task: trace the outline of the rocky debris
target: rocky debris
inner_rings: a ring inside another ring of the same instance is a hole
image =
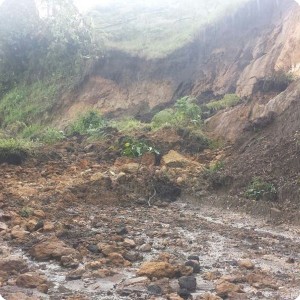
[[[123,256],[121,254],[117,253],[110,253],[108,256],[109,261],[114,265],[119,266],[129,266],[132,264],[129,261],[125,260]]]
[[[140,276],[146,276],[150,278],[150,279],[155,278],[162,278],[166,277],[167,278],[171,278],[175,277],[176,273],[176,268],[170,264],[166,262],[146,262],[141,265],[141,266],[137,273]]]
[[[250,270],[254,269],[255,266],[253,262],[249,259],[243,259],[239,261],[238,262],[239,267],[244,268]]]
[[[145,276],[143,276],[141,277],[133,278],[125,280],[125,281],[118,285],[117,290],[117,292],[121,295],[128,295],[134,292],[145,292],[147,291],[147,287],[150,283],[151,282],[149,278]]]
[[[52,237],[47,240],[43,241],[34,246],[30,249],[30,255],[32,255],[35,259],[39,260],[43,260],[54,259],[60,260],[62,256],[77,255],[76,251],[72,248],[68,246],[63,242],[56,237]]]
[[[163,294],[163,290],[162,289],[159,285],[152,284],[147,287],[147,291],[149,295],[154,295],[158,296]]]
[[[190,260],[186,262],[185,265],[186,266],[192,267],[193,271],[193,273],[200,273],[201,269],[198,261],[192,260]]]
[[[31,233],[25,230],[19,226],[18,225],[14,227],[13,227],[11,231],[11,236],[13,239],[17,239],[22,240],[26,238],[26,236],[30,234]]]
[[[0,259],[0,271],[3,272],[7,273],[9,275],[16,275],[20,273],[26,272],[28,269],[27,263],[21,258],[12,258],[14,257],[10,258]]]
[[[5,223],[1,222],[0,223],[0,233],[1,231],[5,231],[9,228],[8,227]]]
[[[178,280],[180,288],[183,289],[187,290],[189,292],[195,292],[197,287],[197,285],[196,278],[192,276],[185,276],[178,279]]]
[[[27,272],[29,273],[22,274],[17,277],[16,284],[17,286],[27,288],[35,288],[39,286],[43,285],[47,283],[47,278],[44,276],[34,272]]]
[[[205,293],[205,294],[197,296],[195,300],[222,300],[222,298],[220,298],[220,297],[210,293]]]
[[[167,154],[162,157],[162,164],[170,168],[181,168],[185,167],[189,165],[195,166],[199,166],[201,165],[196,162],[192,161],[188,159],[184,156],[173,150],[170,150]]]
[[[174,293],[167,295],[167,299],[170,300],[184,300],[184,298],[180,297],[177,293]]]
[[[152,246],[148,243],[144,244],[143,245],[139,247],[139,251],[144,252],[150,252],[152,250]]]
[[[6,296],[6,300],[41,300],[37,297],[33,296],[28,296],[25,294],[21,292],[16,292],[18,293],[12,293]]]
[[[237,292],[242,292],[242,290],[240,286],[226,281],[219,281],[216,285],[216,290],[217,296],[222,297],[227,297],[230,293]]]
[[[70,272],[66,275],[66,280],[76,280],[81,279],[85,272],[85,268],[83,267],[79,267],[79,268]]]

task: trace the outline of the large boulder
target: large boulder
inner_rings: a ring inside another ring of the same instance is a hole
[[[56,237],[53,237],[49,239],[40,243],[39,243],[31,248],[30,253],[34,258],[38,260],[42,260],[55,259],[60,260],[62,256],[75,255],[76,255],[76,251],[72,248],[67,245]]]

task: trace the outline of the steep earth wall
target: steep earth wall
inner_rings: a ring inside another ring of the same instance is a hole
[[[92,74],[86,79],[79,92],[71,95],[66,95],[60,105],[65,120],[70,119],[80,111],[93,107],[101,109],[104,113],[118,115],[143,115],[157,106],[162,106],[175,100],[179,97],[190,94],[196,96],[200,102],[209,100],[215,95],[219,95],[231,92],[235,92],[242,96],[252,95],[260,79],[273,74],[277,69],[300,75],[300,6],[293,0],[276,1],[272,0],[251,0],[236,13],[220,20],[216,24],[208,26],[200,32],[193,42],[176,51],[164,59],[149,60],[117,51],[113,51],[107,54],[99,60]]]

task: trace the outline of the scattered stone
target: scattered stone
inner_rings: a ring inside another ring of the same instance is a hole
[[[18,226],[16,226],[12,229],[11,233],[11,237],[14,239],[18,239],[23,240],[29,233],[30,232],[26,231]]]
[[[210,293],[205,293],[205,294],[198,296],[197,296],[195,300],[221,300],[223,299],[218,296],[214,295]]]
[[[142,255],[137,252],[133,251],[128,251],[124,253],[123,257],[127,260],[131,262],[135,262],[140,260],[144,257]]]
[[[188,300],[191,296],[190,290],[189,292],[187,289],[181,289],[183,288],[179,289],[178,294],[179,296],[186,300],[187,298]]]
[[[162,291],[163,292],[160,286],[158,285],[152,284],[154,285],[149,285],[147,288],[148,294],[152,295],[156,295],[157,296],[162,295]]]
[[[23,274],[19,275],[16,281],[16,285],[20,287],[29,288],[35,288],[46,283],[47,281],[46,277],[36,273],[32,272],[30,272]]]
[[[113,245],[98,243],[100,244],[97,244],[98,249],[106,256],[107,256],[111,253],[120,253],[122,254],[124,250],[121,247]]]
[[[62,256],[60,262],[60,263],[63,267],[70,268],[77,268],[79,265],[79,261],[71,255],[67,256]]]
[[[125,164],[120,167],[120,170],[125,173],[132,174],[137,173],[141,167],[141,164],[132,162],[132,163]]]
[[[96,254],[100,253],[100,251],[97,245],[96,245],[90,244],[92,245],[88,245],[87,248],[91,253],[95,253]]]
[[[254,269],[255,266],[253,262],[249,259],[245,259],[238,261],[238,263],[239,267],[248,269],[249,270]]]
[[[178,282],[181,289],[185,289],[190,292],[195,292],[197,287],[197,285],[196,278],[192,276],[185,276],[180,278],[179,278]]]
[[[34,296],[30,296],[30,297],[23,293],[19,292],[11,294],[6,297],[6,300],[40,300],[39,298]]]
[[[179,272],[178,276],[189,276],[193,274],[193,268],[189,266],[184,265],[180,265],[178,268],[178,274]]]
[[[117,266],[129,266],[132,264],[128,261],[126,261],[122,255],[118,253],[110,253],[108,256],[108,258],[112,264],[116,265]]]
[[[28,270],[27,263],[21,258],[7,258],[9,259],[4,259],[0,260],[0,270],[3,272],[5,272],[10,275],[14,275],[25,272]]]
[[[47,284],[42,284],[38,286],[37,289],[39,292],[46,294],[48,293],[49,287]]]
[[[8,226],[4,223],[0,222],[0,232],[3,231],[7,230],[8,228]]]
[[[66,276],[66,280],[76,280],[81,279],[83,275],[85,272],[85,268],[81,267],[82,268],[79,268],[73,271],[69,272]]]
[[[293,264],[295,263],[295,259],[290,257],[286,260],[286,263]]]
[[[242,291],[240,286],[226,281],[222,281],[216,284],[216,291],[218,296],[223,297],[227,297],[230,293],[235,292],[240,292]]]
[[[126,227],[124,226],[120,226],[116,231],[117,234],[119,235],[123,235],[128,234],[128,231]]]
[[[195,261],[197,261],[199,264],[200,259],[199,256],[193,255],[189,256],[188,255],[188,260]]]
[[[135,241],[127,238],[125,238],[123,244],[125,247],[134,248],[136,246]]]
[[[150,244],[148,243],[144,244],[138,249],[142,252],[150,252],[152,248]]]
[[[192,260],[190,260],[186,262],[185,265],[186,266],[188,266],[193,268],[193,272],[196,273],[200,273],[201,269],[199,264],[198,261]]]
[[[145,262],[140,268],[137,273],[140,276],[146,276],[150,278],[163,278],[165,277],[169,278],[173,278],[175,276],[176,272],[176,268],[174,267],[170,264],[166,262]]]
[[[45,220],[43,227],[43,231],[48,232],[53,231],[55,228],[54,224],[52,222],[46,221]]]
[[[62,256],[76,255],[76,251],[72,248],[68,246],[63,242],[57,238],[53,237],[45,241],[41,242],[34,246],[30,249],[30,255],[32,255],[35,259],[40,260],[56,259],[60,260]]]
[[[46,216],[45,212],[41,210],[34,210],[33,213],[34,216],[40,218],[45,218]]]
[[[185,300],[176,293],[172,293],[172,294],[167,295],[167,299],[170,300]]]

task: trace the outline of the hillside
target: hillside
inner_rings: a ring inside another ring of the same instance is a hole
[[[104,1],[82,14],[76,6],[79,2],[84,8],[85,2],[66,0],[4,0],[0,5],[0,298],[11,300],[205,300],[271,299],[294,300],[300,295],[300,252],[300,5],[295,0],[232,0]]]

